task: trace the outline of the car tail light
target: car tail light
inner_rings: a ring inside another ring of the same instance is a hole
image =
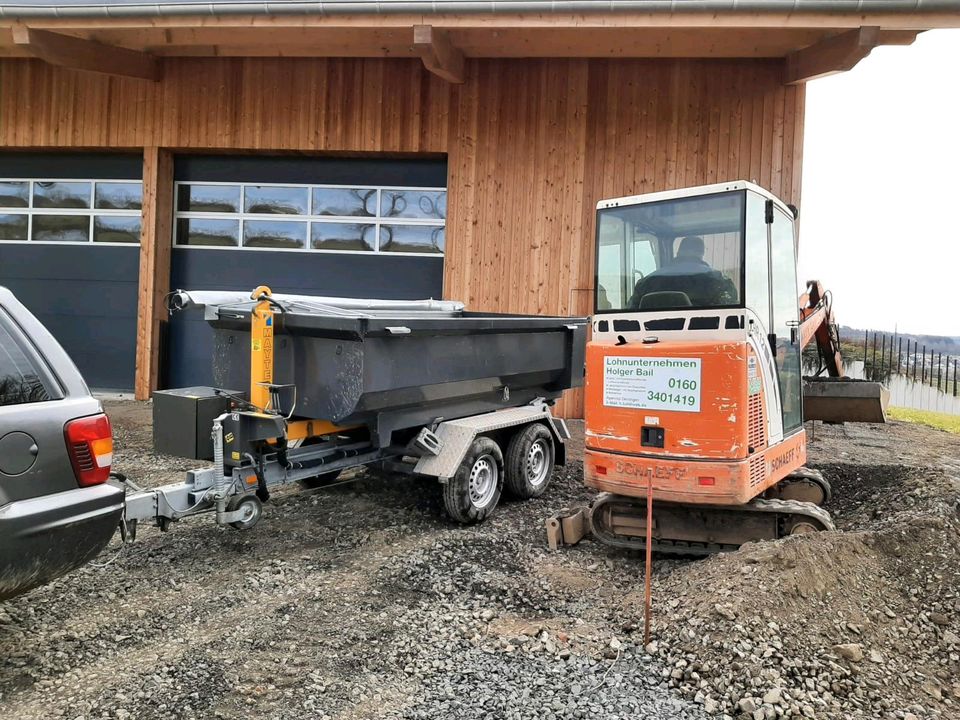
[[[65,426],[64,432],[69,454],[78,483],[81,487],[85,487],[104,483],[108,479],[112,460],[113,441],[110,421],[105,414],[98,414],[69,421]]]

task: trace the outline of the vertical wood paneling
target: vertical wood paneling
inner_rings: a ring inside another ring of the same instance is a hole
[[[30,60],[0,60],[0,147],[148,148],[146,173],[158,148],[211,151],[237,149],[448,154],[448,214],[444,295],[466,301],[472,309],[532,313],[588,313],[593,309],[595,205],[602,198],[738,179],[756,180],[787,201],[799,204],[804,104],[804,86],[781,86],[781,63],[773,60],[468,60],[464,84],[453,86],[424,71],[418,60],[165,58],[161,83],[73,72]],[[567,414],[578,414],[579,396],[573,393],[563,407]],[[170,233],[154,220],[145,222],[145,233]]]

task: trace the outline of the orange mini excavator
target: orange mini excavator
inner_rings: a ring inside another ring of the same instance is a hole
[[[818,344],[821,367],[831,377],[818,384],[817,401],[830,407],[824,419],[883,421],[882,388],[875,383],[844,383],[839,343],[828,296],[817,281],[809,284],[798,305],[795,210],[761,188],[746,182],[734,182],[604,201],[598,204],[596,305],[592,340],[587,346],[584,473],[586,484],[604,492],[590,506],[590,525],[595,538],[611,545],[645,548],[648,483],[652,483],[653,508],[651,533],[656,551],[703,554],[737,548],[745,542],[833,528],[830,516],[821,506],[830,497],[830,486],[820,473],[806,468],[801,348],[814,338]]]

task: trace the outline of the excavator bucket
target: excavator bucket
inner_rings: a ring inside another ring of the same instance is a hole
[[[807,377],[803,382],[804,419],[839,423],[844,422],[857,422],[884,423],[891,393],[882,383],[839,377]]]

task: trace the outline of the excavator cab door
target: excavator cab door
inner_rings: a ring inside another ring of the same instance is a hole
[[[796,331],[799,321],[796,244],[793,218],[787,215],[771,201],[767,200],[766,215],[767,222],[771,303],[770,336],[777,365],[784,435],[788,434],[800,427],[803,421],[802,396],[801,347]]]

